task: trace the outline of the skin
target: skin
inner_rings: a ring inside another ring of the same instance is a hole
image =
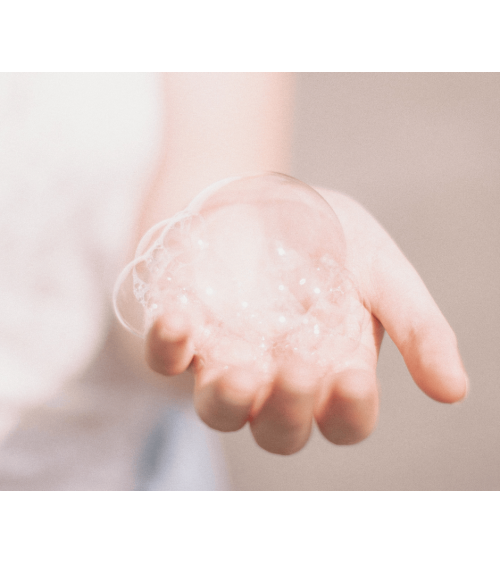
[[[415,382],[423,392],[436,401],[452,403],[462,400],[467,394],[467,377],[460,358],[454,333],[433,300],[421,279],[390,237],[369,213],[353,200],[342,194],[323,189],[318,190],[337,213],[346,236],[347,250],[346,265],[354,277],[359,290],[360,304],[369,315],[370,322],[365,323],[359,346],[341,367],[321,378],[315,376],[314,365],[301,365],[282,357],[276,359],[272,380],[264,384],[246,365],[225,370],[203,363],[194,355],[189,322],[178,311],[157,320],[146,340],[148,362],[155,371],[168,375],[180,374],[189,368],[195,377],[194,400],[198,414],[207,425],[221,431],[236,431],[249,422],[255,440],[264,449],[272,453],[291,454],[300,450],[307,443],[314,419],[325,438],[338,445],[354,444],[366,438],[375,428],[378,412],[378,392],[376,376],[376,366],[384,329],[398,347]]]
[[[252,367],[242,362],[226,370],[207,363],[194,354],[191,321],[173,307],[153,325],[145,341],[146,360],[154,371],[184,382],[194,377],[193,399],[198,415],[209,427],[222,431],[236,431],[248,423],[258,445],[269,452],[287,455],[298,451],[307,443],[314,420],[326,439],[337,445],[354,444],[366,438],[374,429],[378,416],[377,359],[385,329],[400,351],[416,384],[432,399],[445,403],[458,402],[466,396],[468,384],[453,332],[418,275],[390,237],[369,213],[346,195],[327,189],[317,188],[337,214],[344,230],[347,247],[346,265],[358,286],[360,308],[370,319],[365,323],[359,346],[342,365],[321,378],[315,375],[315,367],[282,357],[275,358],[271,379],[263,381]],[[165,97],[168,110],[165,140],[165,157],[150,191],[145,198],[133,247],[142,234],[153,224],[179,211],[204,187],[223,178],[271,170],[287,173],[293,86],[292,78],[286,74],[211,75],[180,74],[166,76]]]

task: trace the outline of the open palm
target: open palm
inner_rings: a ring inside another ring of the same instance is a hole
[[[362,334],[354,347],[351,343],[338,363],[332,358],[331,368],[324,374],[314,365],[289,354],[279,354],[274,358],[269,377],[259,377],[243,357],[240,364],[234,360],[236,346],[228,346],[227,351],[233,358],[228,366],[208,361],[200,354],[196,354],[192,337],[195,328],[191,321],[174,309],[157,320],[149,332],[146,342],[147,361],[153,370],[166,375],[177,375],[190,367],[195,377],[194,401],[199,417],[212,428],[223,431],[236,431],[249,422],[255,441],[268,452],[290,454],[301,449],[308,440],[314,419],[325,438],[336,444],[354,444],[367,437],[375,427],[378,411],[378,391],[376,377],[377,358],[385,329],[400,351],[415,382],[427,395],[438,401],[450,403],[463,399],[467,391],[467,377],[461,362],[454,333],[433,300],[419,276],[389,236],[369,213],[353,200],[342,194],[324,189],[317,189],[337,214],[345,234],[347,247],[346,266],[358,290],[359,301],[353,314],[359,317]]]

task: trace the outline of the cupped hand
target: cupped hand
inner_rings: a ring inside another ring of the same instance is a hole
[[[249,422],[254,437],[259,446],[272,453],[289,454],[299,451],[308,441],[314,419],[325,438],[336,444],[354,444],[366,438],[374,429],[378,416],[377,358],[385,329],[400,351],[415,383],[432,399],[445,403],[457,402],[466,397],[468,382],[459,354],[455,335],[417,273],[390,237],[370,214],[355,201],[342,194],[324,189],[317,189],[337,214],[344,231],[347,249],[346,266],[357,289],[361,334],[356,346],[349,348],[340,362],[333,362],[327,373],[321,373],[314,364],[288,354],[277,355],[265,378],[255,373],[256,367],[244,359],[245,351],[239,351],[236,344],[226,343],[227,353],[233,358],[227,365],[209,362],[195,350],[193,339],[194,321],[172,306],[169,312],[156,320],[146,338],[146,357],[151,369],[166,375],[178,375],[189,368],[195,376],[194,403],[199,416],[208,426],[221,431],[236,431]],[[242,361],[233,360],[239,353]]]

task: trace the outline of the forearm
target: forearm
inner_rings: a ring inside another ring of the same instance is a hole
[[[181,210],[205,187],[217,181],[231,176],[249,174],[270,170],[288,173],[290,165],[290,154],[293,102],[293,76],[285,73],[176,73],[165,75],[163,82],[165,106],[164,111],[164,122],[163,157],[151,188],[146,194],[138,220],[135,238],[135,244],[151,226]]]
[[[270,170],[287,173],[289,171],[293,102],[293,75],[281,73],[212,73],[206,74],[182,73],[163,76],[164,110],[164,134],[161,160],[150,189],[146,191],[139,213],[135,230],[132,234],[129,260],[133,257],[138,242],[151,226],[183,209],[202,189],[215,182],[230,176],[250,174]],[[142,341],[121,330],[123,347],[137,369],[145,369],[145,373],[150,371],[145,365]],[[191,390],[191,380],[184,376],[167,380],[174,389]]]

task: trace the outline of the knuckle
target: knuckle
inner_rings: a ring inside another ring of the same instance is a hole
[[[330,435],[326,436],[328,440],[337,445],[354,445],[364,440],[371,434],[372,430],[366,430],[362,431],[357,428],[343,428],[341,427],[336,429],[333,433],[331,430],[329,434]]]
[[[269,428],[256,427],[252,427],[252,433],[257,444],[264,450],[274,454],[283,455],[291,455],[301,450],[308,441],[310,433],[310,427],[302,425],[298,428],[292,431],[288,426],[286,429],[274,426]]]
[[[215,393],[217,394],[219,400],[222,404],[233,405],[246,405],[252,401],[256,391],[255,385],[250,374],[237,377],[233,377],[230,375],[220,378],[216,385]]]
[[[253,396],[250,389],[238,381],[234,381],[231,377],[218,377],[206,385],[199,387],[195,393],[194,403],[196,411],[203,422],[213,429],[224,432],[235,431],[243,427],[247,421],[252,404]]]
[[[376,397],[377,391],[376,385],[374,381],[366,377],[347,377],[338,382],[335,390],[335,394],[338,400],[349,405],[354,405],[360,403],[371,402]]]
[[[215,430],[223,432],[230,432],[239,430],[245,425],[247,418],[246,413],[232,409],[226,406],[211,404],[205,401],[195,401],[195,408],[200,418],[206,425]]]

